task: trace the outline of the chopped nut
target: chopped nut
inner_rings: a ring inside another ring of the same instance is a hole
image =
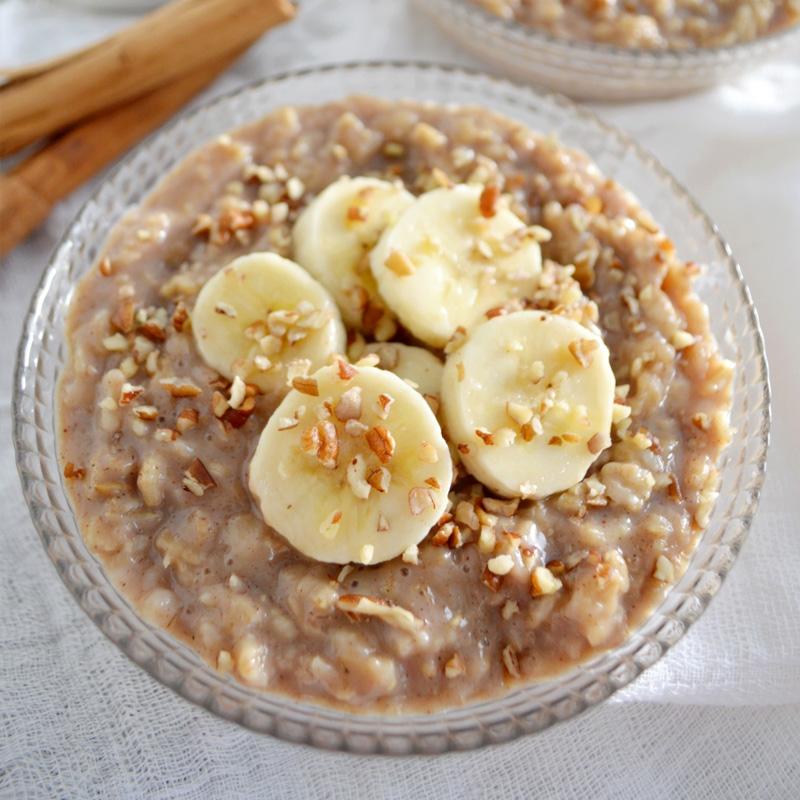
[[[110,320],[113,326],[123,333],[128,333],[134,329],[134,319],[135,305],[132,300],[128,300],[119,307],[112,316]]]
[[[377,520],[376,529],[379,532],[385,532],[390,530],[390,525],[388,520],[383,513],[379,511]]]
[[[360,553],[360,557],[361,563],[367,565],[371,562],[374,555],[374,546],[370,544],[366,544],[362,546]]]
[[[216,487],[216,483],[200,459],[195,459],[192,465],[184,474],[183,484],[185,489],[191,492],[197,496],[202,496],[206,490]]]
[[[128,349],[128,340],[120,332],[104,338],[102,340],[103,347],[108,350],[114,352],[120,352]]]
[[[378,417],[382,419],[386,419],[390,412],[391,407],[395,400],[391,395],[380,393],[377,402],[372,406],[373,410]]]
[[[234,409],[238,409],[242,404],[245,398],[246,392],[245,382],[237,374],[234,379],[230,389],[230,397],[228,401],[229,406]]]
[[[345,381],[349,381],[358,374],[358,370],[354,367],[346,363],[342,358],[337,359],[338,373],[341,380]]]
[[[555,446],[561,446],[562,444],[562,440],[560,436],[554,434],[548,442],[548,445]]]
[[[86,470],[83,468],[76,468],[72,462],[66,462],[64,469],[64,478],[71,479],[83,480],[86,474]]]
[[[456,653],[447,661],[444,667],[444,673],[446,677],[451,679],[459,677],[466,674],[466,668],[463,660],[460,654]]]
[[[366,433],[366,440],[369,447],[378,457],[381,463],[388,463],[392,458],[395,448],[395,442],[390,432],[384,426],[375,426]]]
[[[181,379],[173,376],[159,379],[161,386],[171,394],[173,398],[194,397],[200,395],[202,390],[189,380]]]
[[[371,487],[369,483],[365,480],[366,464],[362,456],[356,455],[350,462],[347,469],[347,477],[348,483],[355,497],[359,499],[365,499],[369,496]]]
[[[362,391],[360,386],[353,386],[342,394],[334,409],[334,416],[339,420],[343,422],[360,419],[362,412],[362,402],[361,393]]]
[[[672,336],[671,343],[676,350],[682,350],[692,346],[695,342],[695,337],[687,331],[679,330]]]
[[[303,376],[299,376],[292,379],[292,384],[293,388],[302,393],[311,396],[319,396],[319,391],[317,381],[313,377]]]
[[[514,562],[511,556],[506,554],[502,554],[491,559],[487,562],[487,567],[489,571],[496,575],[507,575],[513,568]]]
[[[588,440],[587,445],[589,452],[593,455],[597,455],[605,449],[611,446],[611,440],[608,434],[598,432],[595,434]]]
[[[355,419],[351,419],[346,421],[344,428],[346,434],[354,438],[359,436],[368,430],[368,426]]]
[[[135,386],[127,382],[122,385],[119,403],[120,406],[124,406],[128,405],[145,390],[143,386]]]
[[[176,441],[178,434],[176,430],[168,428],[159,428],[154,433],[154,437],[157,441],[168,442]]]
[[[512,517],[516,512],[520,503],[520,498],[501,500],[493,497],[483,496],[480,501],[482,506],[487,512],[503,517]]]
[[[321,464],[327,468],[333,469],[337,466],[339,450],[338,435],[334,424],[328,420],[323,420],[306,430],[301,437],[301,449],[306,453],[317,457]]]
[[[506,403],[506,412],[509,417],[510,418],[519,425],[522,426],[530,422],[533,416],[533,410],[526,406],[510,401]]]
[[[674,583],[675,577],[675,571],[674,566],[670,559],[663,555],[659,555],[653,575],[656,579],[668,583]]]
[[[132,410],[135,415],[141,419],[151,421],[157,419],[159,412],[156,406],[149,405],[135,406]]]
[[[189,314],[183,302],[179,300],[173,313],[172,321],[173,327],[176,332],[182,332],[184,329],[189,318]]]
[[[105,256],[100,262],[98,267],[101,274],[106,277],[112,275],[112,265],[109,257]]]
[[[457,382],[463,382],[465,375],[465,369],[462,361],[456,362],[457,378]]]
[[[466,329],[462,326],[458,326],[453,334],[444,347],[444,352],[448,355],[456,351],[464,342],[466,338]]]
[[[413,263],[406,254],[398,250],[392,250],[385,261],[385,266],[397,275],[401,277],[413,275],[416,269]]]
[[[199,412],[193,408],[185,408],[179,415],[176,421],[176,430],[181,434],[194,427],[199,423]]]
[[[598,349],[600,345],[598,341],[594,339],[581,339],[577,340],[573,340],[568,346],[569,351],[578,363],[584,368],[588,368],[593,362],[593,358],[592,353]]]
[[[429,441],[423,439],[418,451],[418,457],[420,461],[427,463],[436,463],[438,460],[438,452],[435,445]]]
[[[511,600],[507,600],[501,609],[501,613],[502,617],[506,620],[510,619],[513,615],[517,613],[519,609],[518,602]]]
[[[342,510],[333,510],[323,521],[320,525],[319,532],[327,539],[332,540],[338,532],[342,517]]]
[[[366,477],[366,482],[378,492],[385,493],[387,490],[391,480],[391,475],[388,470],[382,467],[377,467],[370,472]]]
[[[424,626],[424,622],[406,609],[383,599],[353,594],[346,594],[339,597],[335,606],[353,618],[358,615],[374,616],[395,627],[411,632],[420,631]]]
[[[482,190],[479,200],[479,209],[482,216],[486,218],[490,218],[496,215],[498,208],[498,203],[500,196],[500,187],[496,184],[489,184]]]
[[[423,512],[426,508],[436,508],[435,500],[435,496],[430,488],[422,487],[414,487],[409,491],[408,498],[409,505],[412,515],[418,515]]]
[[[165,340],[166,336],[163,327],[154,319],[150,319],[139,327],[139,332],[154,342],[161,342]]]
[[[580,436],[568,432],[561,434],[561,437],[564,442],[571,443],[578,443],[583,441]]]
[[[545,567],[534,567],[531,576],[531,595],[535,597],[543,595],[553,594],[562,588],[562,582],[552,574],[552,572]]]
[[[491,446],[495,444],[494,435],[490,432],[483,429],[476,429],[475,432],[478,437],[488,446]]]
[[[419,565],[419,550],[418,545],[414,544],[406,548],[402,555],[403,562],[415,565]]]
[[[481,578],[481,582],[494,592],[498,592],[504,580],[504,576],[493,573],[487,565],[484,569]]]

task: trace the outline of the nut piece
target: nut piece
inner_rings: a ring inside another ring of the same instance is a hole
[[[353,386],[342,394],[334,409],[334,415],[339,421],[344,422],[361,419],[362,409],[361,386]]]
[[[518,498],[503,500],[491,497],[483,496],[480,501],[482,506],[488,513],[503,517],[510,517],[514,515],[518,509],[521,500]]]
[[[417,632],[424,627],[425,622],[406,609],[383,599],[354,594],[344,594],[336,602],[337,608],[343,611],[353,618],[359,615],[374,616],[395,627],[411,632]]]
[[[456,653],[448,660],[444,667],[444,673],[447,678],[456,678],[466,674],[466,668],[463,660],[460,654]]]
[[[323,466],[330,469],[335,469],[338,461],[339,447],[338,435],[334,423],[329,420],[323,420],[306,430],[301,437],[301,449],[306,453],[317,457]]]
[[[487,563],[487,567],[490,572],[496,575],[503,576],[509,573],[513,568],[514,562],[511,556],[506,554],[502,554],[491,559]]]
[[[593,362],[593,358],[592,353],[599,348],[599,344],[597,340],[591,339],[581,339],[577,340],[573,340],[568,346],[569,351],[578,363],[584,368],[588,368]]]
[[[76,468],[72,462],[66,462],[64,469],[64,477],[70,479],[83,480],[86,474],[86,470],[82,468]]]
[[[185,408],[179,415],[176,421],[175,427],[178,432],[182,433],[196,426],[199,421],[199,412],[193,408]]]
[[[538,566],[534,568],[531,574],[531,595],[535,597],[544,595],[553,594],[562,588],[562,582],[557,578],[545,567]]]
[[[395,449],[395,442],[390,432],[384,426],[375,426],[366,433],[367,444],[379,459],[381,463],[386,464],[391,460]]]
[[[653,575],[656,579],[668,583],[674,583],[675,577],[675,569],[673,563],[663,554],[658,557]]]
[[[201,394],[201,389],[190,381],[171,376],[171,377],[158,379],[161,386],[171,394],[173,398],[190,397],[195,397]]]
[[[414,487],[409,492],[408,497],[409,505],[412,515],[416,516],[423,512],[427,507],[435,508],[435,498],[432,489],[424,487]]]
[[[385,260],[385,266],[400,277],[413,275],[415,271],[415,267],[413,263],[406,254],[398,250],[393,250]]]
[[[483,190],[480,196],[479,203],[480,214],[485,218],[490,218],[495,216],[497,212],[498,203],[500,196],[500,187],[496,184],[489,184]]]
[[[207,489],[213,488],[217,485],[213,478],[208,471],[202,461],[196,459],[188,470],[184,474],[183,484],[184,488],[197,496],[202,496]]]
[[[293,388],[302,393],[311,396],[319,396],[319,391],[317,381],[313,377],[303,376],[299,376],[292,379],[292,384]]]

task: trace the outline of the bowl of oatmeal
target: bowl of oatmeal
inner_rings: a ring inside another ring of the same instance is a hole
[[[144,144],[96,191],[57,248],[27,316],[15,381],[15,441],[25,494],[48,553],[81,606],[123,653],[187,699],[256,731],[329,749],[396,754],[473,748],[546,728],[600,702],[656,661],[702,612],[731,566],[752,518],[764,474],[769,412],[766,364],[757,318],[737,265],[705,214],[671,176],[631,140],[568,102],[483,75],[430,65],[360,64],[297,73],[253,85],[187,115]]]
[[[712,3],[643,1],[623,4],[573,2],[569,0],[434,0],[418,4],[444,31],[468,51],[510,77],[564,93],[574,99],[619,101],[666,97],[703,89],[738,77],[764,61],[800,43],[800,9],[794,0],[755,1],[722,4]]]

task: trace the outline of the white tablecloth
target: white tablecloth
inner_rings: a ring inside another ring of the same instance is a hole
[[[409,759],[366,758],[319,752],[259,736],[217,719],[171,693],[130,662],[89,622],[60,582],[39,541],[22,498],[11,446],[11,376],[24,313],[53,245],[90,191],[88,185],[58,206],[44,226],[0,265],[0,484],[0,798],[234,798],[468,798],[800,798],[800,549],[797,545],[800,514],[800,437],[798,419],[800,340],[796,293],[800,282],[800,52],[773,60],[740,81],[692,96],[654,103],[604,106],[594,109],[648,147],[695,195],[728,240],[752,290],[765,333],[772,375],[774,423],[768,478],[757,518],[736,566],[711,607],[676,647],[641,679],[598,709],[539,735],[476,753]],[[403,0],[303,0],[298,20],[269,34],[208,92],[215,95],[257,78],[297,67],[355,59],[416,58],[480,66],[458,50]],[[129,22],[131,17],[94,15],[39,0],[0,0],[0,65],[7,66],[69,50]]]

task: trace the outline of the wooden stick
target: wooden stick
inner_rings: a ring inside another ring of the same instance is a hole
[[[149,14],[123,31],[71,58],[55,59],[53,68],[37,74],[35,68],[0,87],[0,156],[11,154],[41,138],[58,132],[102,110],[121,104],[163,85],[180,75],[189,73],[253,40],[271,27],[292,18],[295,8],[288,0],[174,0],[167,5]]]
[[[241,49],[180,77],[171,83],[104,114],[93,118],[68,131],[0,177],[0,251],[0,259],[42,222],[56,203],[166,120],[180,107],[234,62],[245,48]]]

